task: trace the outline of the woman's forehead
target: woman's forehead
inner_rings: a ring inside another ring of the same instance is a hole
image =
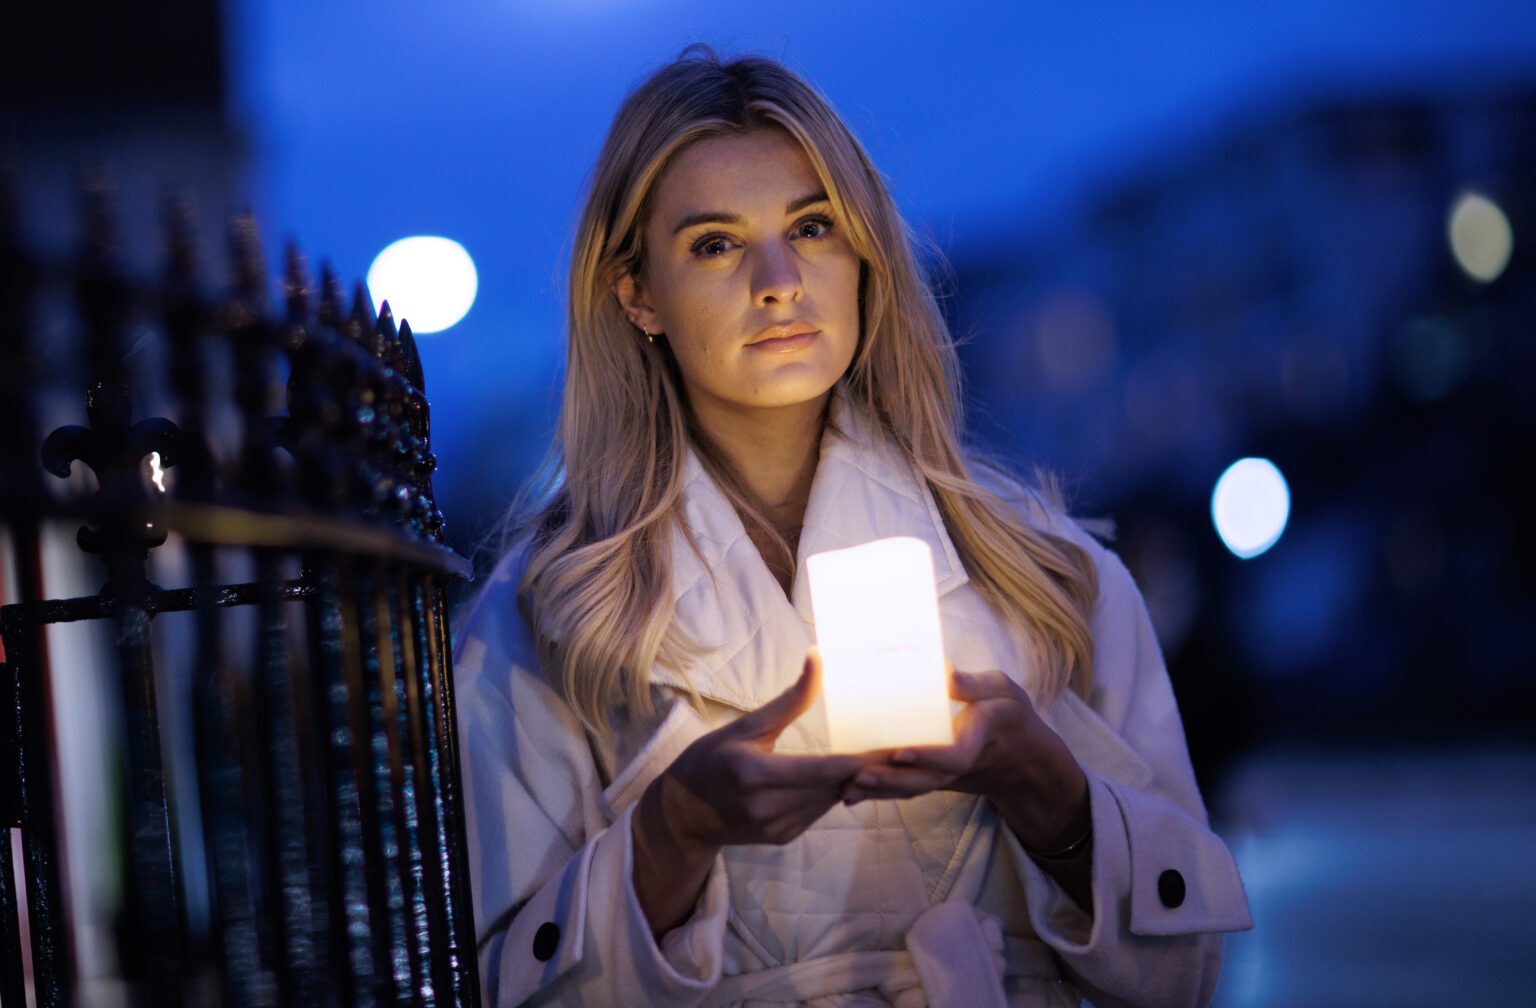
[[[716,212],[782,212],[787,202],[822,190],[822,182],[801,146],[789,133],[777,127],[765,127],[744,134],[711,137],[695,142],[678,154],[657,182],[655,209],[669,229],[677,216]]]

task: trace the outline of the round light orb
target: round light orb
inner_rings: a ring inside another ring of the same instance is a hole
[[[478,290],[478,275],[472,259],[462,245],[448,238],[433,236],[412,236],[392,242],[377,255],[367,273],[366,282],[376,312],[387,299],[396,320],[407,320],[415,334],[440,332],[458,323],[471,308]]]
[[[1278,541],[1287,523],[1290,509],[1290,494],[1286,481],[1276,466],[1267,459],[1250,457],[1238,460],[1226,469],[1217,481],[1211,500],[1212,519],[1218,534],[1225,546],[1238,558],[1247,559],[1262,554]]]
[[[1506,216],[1498,205],[1484,196],[1474,193],[1465,193],[1456,200],[1447,220],[1447,238],[1458,265],[1468,276],[1482,283],[1490,283],[1499,277],[1506,267],[1512,254],[1513,242],[1512,228]]]

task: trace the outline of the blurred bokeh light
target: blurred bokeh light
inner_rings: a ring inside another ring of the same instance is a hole
[[[1245,560],[1262,554],[1277,542],[1284,530],[1290,514],[1290,492],[1284,477],[1271,461],[1260,458],[1244,458],[1235,462],[1224,471],[1216,483],[1211,500],[1212,521],[1223,543],[1235,555]]]
[[[1484,283],[1492,283],[1505,271],[1513,249],[1513,233],[1508,218],[1495,202],[1477,193],[1464,193],[1456,200],[1447,219],[1447,236],[1456,261],[1469,277]]]
[[[472,308],[478,289],[478,276],[473,260],[463,246],[451,239],[434,236],[413,236],[394,241],[377,255],[367,273],[367,286],[376,311],[388,300],[396,320],[409,320],[413,332],[421,334],[441,332],[457,324]]]

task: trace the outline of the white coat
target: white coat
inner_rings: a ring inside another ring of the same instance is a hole
[[[1230,851],[1210,829],[1188,760],[1179,714],[1144,604],[1122,563],[1075,525],[1015,492],[1020,513],[1085,547],[1097,565],[1101,590],[1090,619],[1097,651],[1090,702],[1066,691],[1040,713],[1072,749],[1088,778],[1093,826],[1091,919],[1030,859],[985,799],[949,792],[835,808],[790,845],[729,847],[717,858],[691,918],[656,942],[633,892],[630,817],[643,788],[694,738],[777,695],[796,678],[814,634],[803,557],[889,535],[917,535],[934,550],[946,651],[957,669],[1001,669],[1029,688],[1031,664],[970,585],[929,491],[894,447],[861,425],[836,398],[804,520],[792,600],[785,597],[728,503],[694,457],[689,459],[684,508],[703,557],[680,540],[671,549],[678,621],[694,639],[716,645],[690,676],[706,703],[696,712],[675,672],[656,668],[657,716],[620,722],[614,738],[591,738],[540,673],[531,636],[515,601],[521,558],[504,558],[461,627],[454,669],[466,788],[474,911],[486,1002],[493,1005],[640,1006],[896,1005],[900,1008],[1074,1005],[1202,1005],[1214,993],[1223,932],[1252,927],[1245,897]],[[820,701],[779,738],[779,751],[826,751]]]

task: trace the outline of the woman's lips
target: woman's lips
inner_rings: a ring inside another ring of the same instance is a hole
[[[819,329],[786,336],[759,340],[748,345],[749,349],[770,353],[789,353],[803,348],[813,342],[820,334]]]

